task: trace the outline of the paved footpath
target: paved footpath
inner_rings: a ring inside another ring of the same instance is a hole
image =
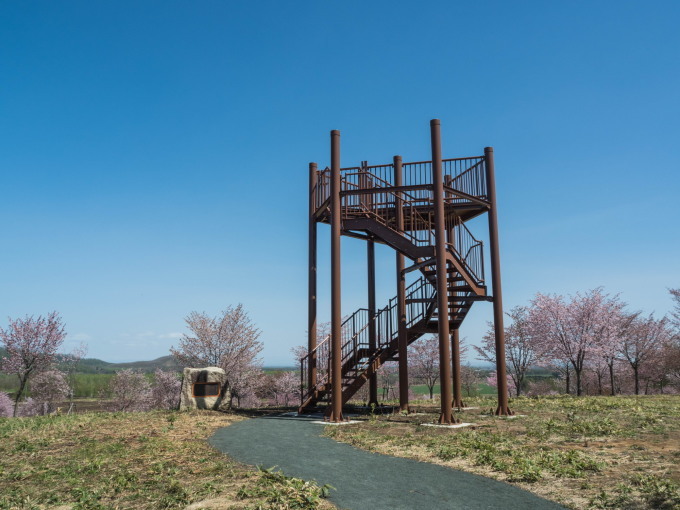
[[[480,476],[432,464],[367,452],[322,436],[324,425],[312,422],[320,418],[281,416],[270,416],[242,421],[218,430],[209,441],[214,447],[243,463],[262,466],[266,468],[276,466],[287,475],[334,486],[329,499],[340,508],[354,510],[448,509],[558,510],[563,507],[508,484]]]

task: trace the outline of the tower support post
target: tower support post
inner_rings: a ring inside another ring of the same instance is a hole
[[[372,236],[369,236],[367,240],[367,278],[368,312],[368,336],[369,350],[374,353],[377,348],[377,342],[375,318],[376,314],[375,251],[375,243]],[[374,372],[369,378],[368,383],[369,387],[368,400],[368,405],[378,405],[377,392],[378,394],[378,384],[377,373]],[[369,190],[373,188],[373,184],[370,179],[367,167],[369,162],[362,160],[359,184],[361,189],[365,190]],[[373,204],[373,195],[369,193],[364,193],[359,196],[360,205],[365,209],[372,210]]]
[[[452,406],[460,410],[464,405],[462,398],[460,346],[459,326],[454,325],[450,332],[451,336],[451,361],[453,388],[453,397]],[[449,245],[454,249],[457,247],[456,228],[458,224],[458,219],[447,223],[447,240]],[[451,176],[447,175],[444,179],[445,184],[450,186],[452,181]],[[453,307],[451,310],[452,315],[456,315],[460,309]],[[458,293],[454,291],[450,294],[454,299]]]
[[[331,262],[331,373],[331,411],[329,419],[333,422],[339,422],[343,420],[342,411],[342,369],[341,350],[342,346],[341,323],[342,319],[341,310],[341,241],[341,204],[340,147],[340,134],[339,130],[332,130],[331,135]]]
[[[440,122],[438,118],[430,121],[431,132],[433,196],[435,229],[435,255],[436,261],[438,325],[440,368],[441,410],[439,421],[442,424],[451,424],[455,422],[452,411],[451,370],[449,340],[449,320],[446,248],[446,236],[442,163]]]
[[[318,178],[317,167],[317,163],[309,163],[309,255],[308,264],[309,264],[308,283],[308,353],[310,353],[307,380],[302,382],[307,384],[310,391],[316,386],[317,376],[317,360],[314,351],[317,344],[317,223],[315,215],[316,211],[316,190]]]
[[[375,242],[370,238],[367,243],[368,281],[368,307],[369,323],[368,327],[369,343],[369,348],[371,352],[375,352],[377,348],[375,319],[376,313],[375,280]],[[377,374],[373,373],[369,379],[369,399],[368,404],[378,405],[378,385]]]
[[[403,254],[396,252],[397,305],[398,345],[398,355],[399,363],[398,367],[399,383],[399,406],[401,412],[409,412],[409,402],[408,391],[409,387],[408,366],[408,345],[406,321],[406,311],[405,278],[404,270],[405,266],[405,259]],[[395,208],[396,228],[401,234],[404,230],[403,200],[400,192],[395,192]],[[402,186],[402,160],[401,156],[394,156],[393,160],[394,176],[394,186],[398,187]]]
[[[497,213],[497,202],[495,188],[494,152],[492,147],[484,148],[486,172],[487,196],[490,203],[490,209],[488,215],[491,268],[492,274],[493,309],[494,321],[496,365],[498,396],[498,406],[496,410],[496,415],[505,416],[515,414],[509,409],[504,333],[502,295],[500,267],[499,243]]]
[[[460,355],[460,343],[459,328],[456,327],[451,330],[451,348],[452,368],[453,390],[453,395],[452,406],[461,410],[465,405],[462,398],[461,370]]]

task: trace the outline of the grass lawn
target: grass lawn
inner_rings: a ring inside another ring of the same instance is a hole
[[[96,413],[16,419],[0,418],[0,509],[141,509],[184,508],[193,503],[215,499],[213,506],[197,504],[196,508],[310,509],[334,507],[321,498],[326,489],[272,472],[256,471],[233,461],[210,447],[205,441],[216,429],[244,418],[234,415],[207,411],[186,413],[157,411],[146,413]]]
[[[572,508],[680,509],[680,396],[608,397],[561,397],[521,398],[512,400],[512,408],[519,416],[513,419],[497,418],[488,412],[495,407],[495,399],[487,397],[466,398],[466,405],[479,407],[459,414],[463,421],[475,423],[472,428],[449,429],[421,426],[437,420],[439,409],[427,401],[414,406],[418,411],[409,416],[395,415],[372,416],[359,424],[341,427],[326,427],[325,433],[332,438],[372,451],[431,462],[507,481]]]
[[[497,391],[496,388],[489,385],[485,383],[478,383],[476,390],[476,394],[481,395],[495,395]],[[425,395],[429,396],[429,390],[427,385],[413,385],[409,388],[417,395]],[[440,384],[433,385],[433,392],[434,396],[440,395]]]

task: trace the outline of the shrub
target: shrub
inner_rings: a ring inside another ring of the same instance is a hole
[[[150,406],[155,409],[172,410],[178,408],[180,400],[181,382],[176,373],[157,369],[154,375],[154,383],[151,389],[151,401]]]
[[[4,392],[0,392],[0,417],[12,417],[13,413],[14,404],[8,395]]]
[[[49,370],[40,373],[35,376],[31,382],[31,389],[32,399],[35,403],[29,409],[35,410],[35,414],[42,415],[51,413],[55,411],[57,403],[64,400],[69,396],[71,389],[67,381],[67,375],[59,370]],[[23,414],[25,417],[30,415]]]
[[[547,395],[557,395],[558,393],[555,389],[553,380],[544,380],[537,381],[528,383],[528,388],[526,392],[527,396],[535,397]]]
[[[150,410],[152,401],[151,387],[144,374],[138,373],[130,369],[126,369],[118,372],[111,378],[107,389],[111,399],[107,406],[109,410],[114,411],[133,412]]]
[[[19,407],[18,412],[18,416],[22,417],[26,417],[39,416],[48,414],[48,404],[44,402],[41,402],[30,397],[29,396]]]

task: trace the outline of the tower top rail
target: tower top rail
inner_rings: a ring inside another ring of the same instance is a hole
[[[465,198],[455,200],[466,202],[470,199],[477,199],[488,202],[488,195],[486,179],[486,156],[474,156],[472,157],[451,158],[442,160],[442,171],[445,185],[452,190],[461,192]],[[389,164],[352,166],[340,169],[342,188],[346,190],[354,188],[383,190],[395,186],[394,163]],[[401,194],[411,189],[414,198],[426,200],[431,198],[431,192],[423,188],[432,186],[432,161],[417,161],[402,163],[402,179],[400,189]],[[321,207],[330,197],[331,170],[327,166],[324,170],[317,171],[317,182],[314,190],[316,207]],[[367,178],[365,182],[361,179],[362,175]]]

